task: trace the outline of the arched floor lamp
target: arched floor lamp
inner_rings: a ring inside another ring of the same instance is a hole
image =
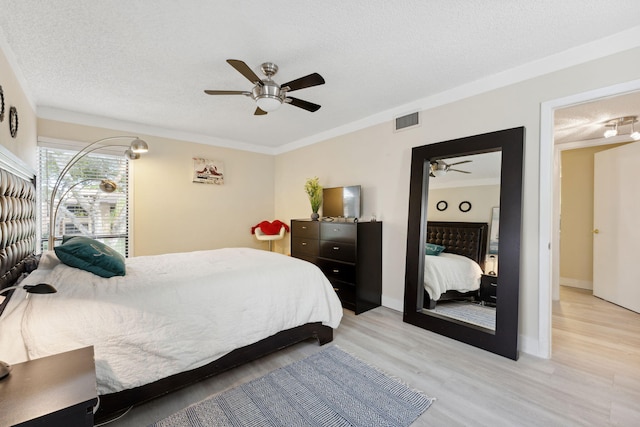
[[[108,147],[128,147],[123,154],[130,160],[136,160],[140,158],[140,154],[148,152],[148,144],[143,140],[135,136],[115,136],[101,139],[89,144],[73,156],[69,162],[64,166],[57,179],[53,187],[50,198],[49,205],[50,220],[49,227],[48,249],[53,250],[55,243],[55,222],[58,210],[62,201],[71,189],[81,184],[91,181],[100,181],[100,190],[110,193],[116,190],[117,186],[115,182],[107,179],[92,178],[81,181],[69,187],[62,195],[59,199],[56,206],[56,196],[64,177],[77,162],[91,152]],[[103,144],[106,142],[118,139],[132,139],[129,145],[121,144]]]

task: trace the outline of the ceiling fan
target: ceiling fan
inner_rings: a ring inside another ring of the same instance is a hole
[[[317,73],[313,73],[280,85],[271,79],[278,72],[278,66],[270,62],[266,62],[261,65],[261,71],[267,77],[261,80],[244,61],[239,60],[229,59],[226,61],[245,77],[255,85],[251,91],[221,90],[205,90],[204,92],[210,95],[244,95],[250,97],[256,101],[257,107],[253,115],[264,115],[279,108],[283,103],[287,103],[311,112],[317,111],[322,106],[296,98],[287,96],[289,92],[310,87],[324,84],[325,81],[322,76]]]
[[[430,171],[429,176],[434,177],[442,176],[451,171],[469,174],[472,172],[452,168],[450,167],[457,165],[472,162],[472,160],[467,160],[450,164],[448,164],[441,160],[437,160],[430,163],[431,170]]]

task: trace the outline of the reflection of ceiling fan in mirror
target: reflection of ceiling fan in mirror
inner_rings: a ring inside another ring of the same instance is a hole
[[[287,103],[311,112],[317,111],[322,106],[296,98],[287,96],[288,92],[324,84],[325,82],[322,76],[317,73],[313,73],[289,82],[279,85],[271,79],[278,71],[278,67],[275,63],[266,62],[261,65],[261,70],[266,77],[265,79],[260,79],[247,64],[239,60],[228,59],[227,62],[245,77],[255,85],[251,91],[223,90],[205,90],[204,92],[210,95],[244,95],[250,97],[256,101],[257,107],[253,115],[264,115],[279,108],[283,103]]]
[[[451,171],[469,174],[472,172],[452,168],[450,167],[457,165],[471,162],[471,160],[467,160],[450,164],[440,160],[430,162],[431,170],[429,176],[433,177],[437,177],[442,176]]]

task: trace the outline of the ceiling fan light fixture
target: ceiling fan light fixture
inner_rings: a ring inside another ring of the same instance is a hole
[[[640,140],[640,132],[635,131],[634,125],[638,120],[638,116],[624,116],[616,118],[604,122],[604,126],[608,129],[604,133],[604,138],[610,138],[619,135],[619,127],[622,126],[631,125],[631,131],[629,135],[633,140]]]
[[[266,112],[271,112],[276,110],[282,105],[282,101],[279,97],[275,96],[267,95],[263,95],[256,99],[257,106],[262,110]]]
[[[446,175],[447,171],[446,165],[437,161],[435,161],[430,163],[431,169],[431,174],[435,177],[440,177]]]

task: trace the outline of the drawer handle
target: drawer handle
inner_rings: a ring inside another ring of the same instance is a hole
[[[497,287],[499,285],[496,283],[491,283],[489,284],[493,287]]]
[[[337,274],[338,273],[341,271],[338,269],[333,269],[332,272]]]
[[[339,247],[333,247],[333,250],[338,250],[341,248]]]
[[[341,230],[339,229],[334,228],[333,230],[334,232],[338,232]]]
[[[497,301],[497,296],[490,296],[491,299],[496,299]]]
[[[308,228],[306,226],[302,226],[301,228],[306,230]]]
[[[307,244],[307,242],[302,242],[302,246],[306,246]]]
[[[339,288],[334,287],[334,289],[333,287],[334,291],[338,292],[339,290]]]

